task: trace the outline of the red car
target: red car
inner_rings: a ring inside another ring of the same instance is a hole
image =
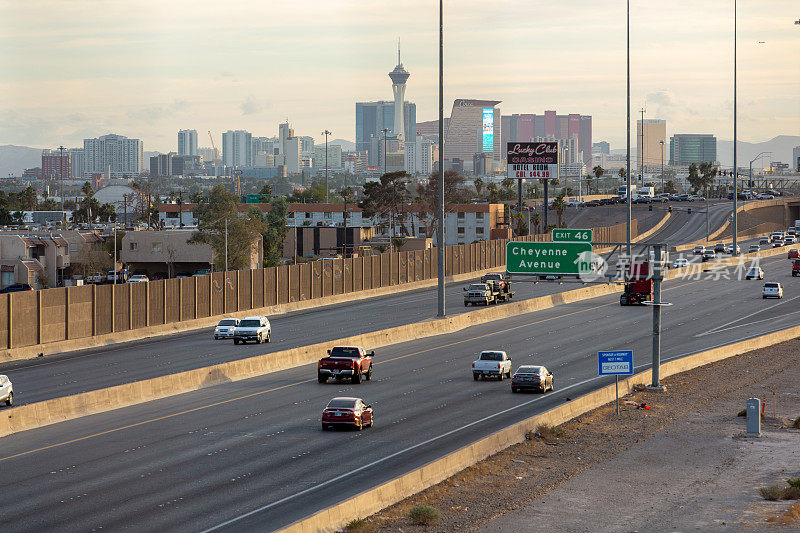
[[[791,249],[788,251],[787,258],[790,259],[795,259],[800,258],[800,251],[797,250],[799,249]]]
[[[330,401],[322,413],[321,421],[322,429],[325,430],[337,426],[352,426],[359,430],[365,427],[372,427],[374,423],[373,411],[371,406],[366,404],[362,399],[351,397],[336,397]]]

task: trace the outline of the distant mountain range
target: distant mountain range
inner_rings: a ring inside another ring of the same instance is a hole
[[[356,144],[354,142],[342,139],[334,139],[336,140],[329,141],[329,145],[340,145],[343,152],[350,151],[355,151]],[[324,146],[324,141],[319,144]]]
[[[24,169],[41,166],[41,158],[42,150],[38,148],[32,148],[23,146],[7,145],[2,145],[0,148],[0,177],[8,177],[9,174],[16,175],[21,175]]]

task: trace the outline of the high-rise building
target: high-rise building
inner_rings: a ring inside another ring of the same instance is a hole
[[[111,178],[119,178],[129,176],[138,176],[143,171],[143,142],[138,139],[130,139],[124,136],[113,134],[109,134],[98,138],[84,139],[84,150],[85,158],[84,177],[96,173],[102,173]]]
[[[177,155],[174,151],[166,154],[160,154],[150,157],[150,176],[157,177],[169,177],[179,173],[173,171],[173,158]]]
[[[380,101],[376,102],[356,102],[356,151],[369,151],[372,136],[383,139],[383,128],[389,129],[389,136],[397,134],[395,126],[395,102]],[[416,136],[416,103],[404,101],[403,106],[403,138],[413,140]]]
[[[339,169],[343,168],[343,157],[341,145],[336,145],[328,143],[327,152],[327,163],[329,169]],[[326,162],[326,147],[324,143],[314,147],[313,156],[313,167],[319,169],[324,169]]]
[[[223,165],[231,167],[252,167],[252,133],[242,130],[229,130],[223,134]]]
[[[435,150],[433,141],[422,136],[418,135],[413,142],[405,141],[405,169],[409,174],[428,176],[432,172],[433,168]]]
[[[271,167],[275,166],[275,157],[277,154],[279,142],[277,138],[259,137],[252,137],[252,157],[253,167]]]
[[[670,139],[668,159],[668,164],[675,166],[687,166],[692,163],[699,164],[703,162],[717,162],[716,137],[711,134],[675,134]]]
[[[83,148],[70,148],[69,151],[70,152],[71,164],[72,173],[73,177],[78,179],[84,177],[85,159],[85,153]]]
[[[643,171],[659,171],[662,158],[662,147],[663,145],[665,162],[667,157],[666,148],[662,143],[666,143],[666,121],[662,119],[639,119],[637,123],[636,140],[637,138],[637,166],[636,175]]]
[[[401,140],[405,139],[404,116],[403,108],[406,82],[410,74],[403,66],[400,57],[400,49],[398,45],[398,63],[394,69],[388,74],[392,82],[392,87],[394,98],[394,127],[396,131],[396,136]],[[407,137],[413,140],[414,137]]]
[[[287,119],[287,122],[279,124],[279,133],[278,137],[279,141],[279,155],[284,155],[286,150],[286,141],[290,138],[294,137],[294,130],[290,126]]]
[[[500,161],[505,150],[501,150],[501,125],[500,110],[496,107],[501,101],[461,99],[455,99],[453,106],[448,129],[445,134],[444,152],[445,168],[456,158],[463,163],[465,171],[471,171],[475,154],[480,153],[490,154],[493,161]]]
[[[578,137],[576,158],[579,153],[583,163],[588,165],[591,161],[592,145],[592,117],[588,115],[573,114],[559,115],[554,111],[546,111],[542,114],[515,114],[503,116],[501,123],[501,144],[505,147],[507,142],[519,141],[524,142],[530,141],[535,138],[565,141]],[[503,159],[505,159],[505,151],[503,151]]]
[[[292,174],[300,173],[302,167],[303,167],[302,143],[299,137],[289,137],[283,141],[283,163],[286,167],[287,173]]]
[[[793,148],[792,157],[792,167],[796,172],[800,172],[800,146],[798,146]]]
[[[72,171],[71,154],[70,150],[64,150],[62,156],[62,151],[57,149],[53,150],[45,149],[42,153],[42,179],[73,179]]]
[[[197,130],[180,130],[178,133],[178,150],[177,154],[182,156],[187,155],[193,156],[198,155],[197,134]]]

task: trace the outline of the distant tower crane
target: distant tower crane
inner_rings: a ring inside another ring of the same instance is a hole
[[[212,147],[214,155],[214,164],[218,166],[220,163],[219,153],[216,147],[210,130],[208,130],[208,133]]]

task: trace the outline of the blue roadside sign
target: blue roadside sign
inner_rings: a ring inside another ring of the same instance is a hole
[[[623,350],[621,351],[602,351],[598,352],[598,375],[631,375],[634,373],[633,354],[633,350]]]

